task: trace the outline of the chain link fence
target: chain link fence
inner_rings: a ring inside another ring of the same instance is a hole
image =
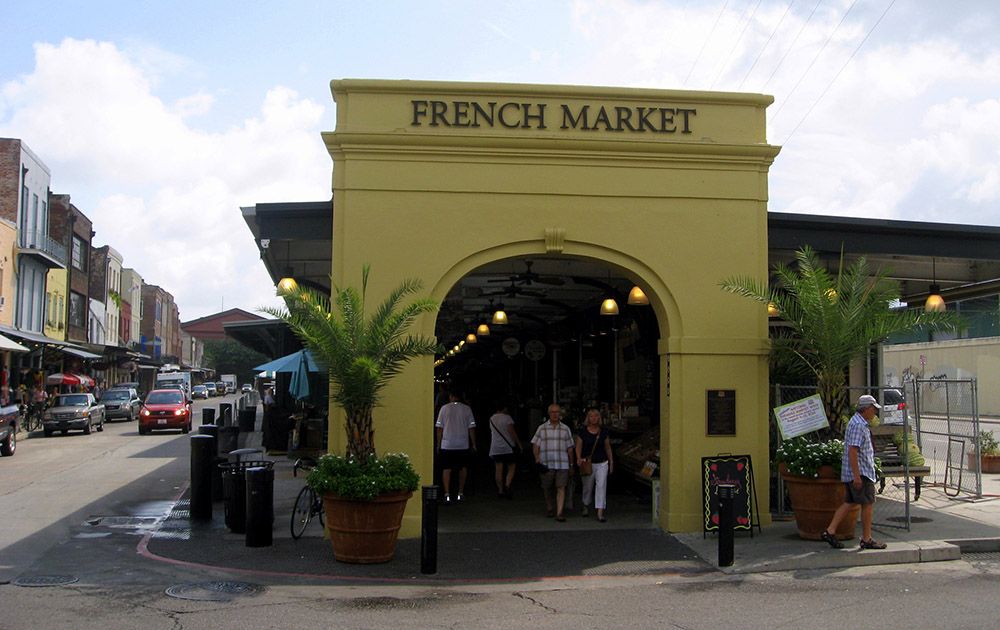
[[[905,383],[905,389],[912,401],[915,420],[916,440],[925,456],[940,473],[935,475],[949,496],[955,497],[964,493],[976,497],[982,496],[982,480],[980,450],[980,421],[977,400],[977,379],[911,379]]]

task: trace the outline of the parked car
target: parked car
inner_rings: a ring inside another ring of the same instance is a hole
[[[51,407],[45,411],[43,418],[43,429],[45,437],[50,437],[57,429],[64,435],[70,430],[82,430],[84,434],[90,434],[93,430],[102,431],[105,419],[105,406],[101,403],[90,393],[74,393],[55,396]]]
[[[241,393],[250,393],[253,389],[252,385],[250,384],[243,384],[241,387]]]
[[[10,405],[0,409],[0,455],[7,456],[13,456],[16,450],[16,442],[17,424],[19,416],[17,405]]]
[[[192,388],[191,399],[201,398],[205,399],[209,398],[209,393],[207,387],[204,385],[196,385]]]
[[[140,404],[143,396],[143,391],[138,382],[122,382],[114,385],[113,389],[132,389],[136,391],[140,399]]]
[[[132,388],[113,388],[103,393],[100,401],[105,405],[105,417],[109,421],[116,418],[123,418],[130,422],[136,419],[142,404],[140,399],[136,390]]]
[[[139,415],[139,425],[138,430],[141,436],[147,434],[154,430],[173,429],[180,429],[183,433],[187,433],[191,430],[192,422],[192,411],[186,395],[181,389],[158,389],[150,392],[147,396]]]
[[[903,425],[905,420],[910,418],[905,397],[901,391],[896,389],[887,389],[882,392],[882,401],[883,406],[879,415],[881,424],[894,425]]]
[[[218,392],[217,386],[215,382],[207,382],[203,384],[207,389],[209,396],[215,396],[219,395],[219,390]]]

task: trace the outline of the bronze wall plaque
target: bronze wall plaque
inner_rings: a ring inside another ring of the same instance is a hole
[[[707,390],[707,403],[706,407],[707,417],[707,436],[736,436],[736,401],[735,390]]]

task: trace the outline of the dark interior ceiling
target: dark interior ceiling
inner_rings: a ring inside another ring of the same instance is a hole
[[[777,213],[768,213],[769,263],[792,262],[797,249],[808,243],[833,270],[839,263],[842,254],[847,263],[862,255],[899,281],[904,301],[923,302],[932,283],[940,284],[945,301],[1000,293],[1000,228]],[[584,312],[596,312],[602,299],[612,291],[622,307],[633,283],[600,261],[582,260],[566,256],[542,255],[493,262],[473,271],[454,286],[442,304],[437,332],[440,341],[449,347],[490,317],[493,309],[502,303],[510,318],[509,331],[545,328]],[[288,270],[299,283],[329,292],[332,239],[332,201],[296,203],[264,204],[241,209],[273,282],[277,282]]]

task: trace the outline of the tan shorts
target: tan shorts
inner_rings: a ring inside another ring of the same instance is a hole
[[[568,482],[569,475],[569,471],[565,469],[557,470],[550,469],[540,475],[541,487],[545,490],[553,488],[565,488]]]

